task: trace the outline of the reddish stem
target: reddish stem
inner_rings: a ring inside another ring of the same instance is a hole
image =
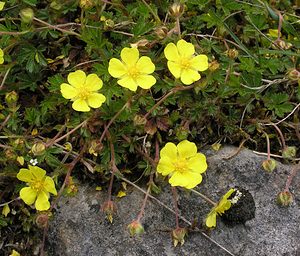
[[[282,148],[285,149],[286,147],[285,140],[283,135],[281,131],[277,125],[273,123],[272,124],[279,134],[282,142]]]
[[[178,215],[179,217],[178,208],[178,200],[177,202],[178,197],[176,187],[171,187],[173,196],[173,200],[175,208],[175,212],[176,224],[176,229],[180,228],[179,225],[179,219]]]
[[[300,168],[300,162],[295,166],[294,166],[290,174],[287,179],[284,191],[289,191],[289,186],[290,188],[291,183],[297,172]]]

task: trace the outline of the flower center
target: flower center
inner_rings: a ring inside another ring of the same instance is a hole
[[[185,70],[190,69],[191,63],[190,58],[181,58],[180,60],[180,64],[179,62],[181,69]]]
[[[187,160],[184,158],[178,158],[176,162],[174,164],[175,170],[181,172],[181,173],[185,172],[188,168],[187,164]]]
[[[140,74],[139,70],[135,67],[137,66],[133,66],[129,68],[128,69],[128,74],[131,78],[135,80],[136,79],[137,79]]]
[[[91,92],[87,90],[86,87],[82,86],[83,87],[80,87],[76,90],[78,90],[78,98],[82,99],[83,100],[87,100],[88,96],[89,98],[90,93]]]
[[[38,192],[42,190],[43,190],[44,186],[44,181],[42,180],[37,180],[33,182],[30,184],[30,186],[31,188]]]

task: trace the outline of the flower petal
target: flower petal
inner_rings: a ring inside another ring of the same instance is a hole
[[[161,157],[157,166],[157,172],[163,174],[161,175],[166,176],[172,173],[173,171],[174,173],[175,168],[173,164],[172,163],[172,159],[171,159],[168,157],[162,157],[162,159]]]
[[[84,84],[86,79],[86,75],[84,71],[80,70],[77,70],[77,71],[69,73],[67,80],[68,80],[69,84],[75,87],[75,88],[79,88],[80,87]]]
[[[137,61],[136,66],[137,70],[142,73],[145,74],[150,74],[154,72],[155,70],[155,66],[149,57],[145,56],[143,56]]]
[[[121,54],[121,58],[124,63],[129,67],[130,67],[136,64],[139,58],[139,52],[137,48],[128,48],[126,47],[122,49]]]
[[[186,41],[182,39],[177,42],[177,46],[179,54],[182,57],[188,57],[192,56],[195,52],[195,48],[193,44],[191,43],[186,42]]]
[[[4,53],[2,49],[0,47],[0,57],[3,57],[4,55]]]
[[[45,178],[44,185],[44,189],[48,192],[53,193],[51,194],[57,195],[57,190],[56,192],[55,184],[52,178],[48,176]]]
[[[33,204],[36,198],[37,194],[37,192],[30,187],[25,187],[20,190],[20,198],[28,205],[29,205]]]
[[[156,83],[156,79],[151,75],[140,75],[137,79],[137,83],[140,87],[144,89],[148,89],[150,88]]]
[[[38,193],[36,203],[35,201],[35,206],[38,211],[44,211],[49,209],[50,208],[50,204],[48,198],[48,194],[43,191],[39,192],[41,193]]]
[[[177,48],[175,44],[174,43],[170,43],[165,47],[164,52],[164,54],[167,60],[172,61],[178,61],[179,57],[178,49]]]
[[[71,99],[76,97],[78,93],[76,89],[72,86],[66,83],[62,83],[64,84],[61,84],[60,89],[61,92],[63,97],[67,99]]]
[[[17,178],[22,181],[27,182],[31,182],[34,178],[34,177],[31,172],[30,170],[23,168],[22,168],[17,175]]]
[[[212,227],[216,227],[216,219],[217,215],[215,211],[214,212],[214,208],[208,215],[206,219],[206,226],[210,228]]]
[[[123,76],[127,71],[126,67],[119,59],[113,58],[109,61],[109,64],[108,71],[111,76],[115,78],[119,78]]]
[[[167,63],[168,68],[173,76],[177,79],[180,78],[182,70],[180,65],[177,62],[169,61]]]
[[[5,3],[6,2],[1,1],[0,4],[0,11],[2,11],[4,7]]]
[[[103,84],[102,80],[97,76],[99,75],[93,74],[89,74],[86,79],[85,85],[87,90],[92,91],[96,91],[102,88]]]
[[[103,94],[97,93],[91,93],[87,100],[88,100],[88,105],[93,108],[99,108],[102,104],[103,103],[105,102],[106,98]]]
[[[202,176],[199,174],[191,172],[185,171],[187,172],[175,172],[169,180],[169,183],[173,186],[179,186],[184,187],[188,189],[194,188],[196,186],[201,183],[202,179]]]
[[[3,64],[4,62],[4,58],[2,57],[0,57],[0,64]]]
[[[37,166],[33,166],[29,165],[29,169],[31,172],[35,180],[43,180],[45,175],[46,175],[46,171],[43,169]]]
[[[184,158],[189,158],[195,156],[197,153],[197,148],[196,144],[187,140],[183,140],[177,145],[177,149],[178,151],[179,157]]]
[[[78,99],[74,101],[72,105],[72,108],[77,111],[86,112],[90,111],[90,107],[88,105],[86,100],[80,99]]]
[[[177,155],[177,148],[175,144],[170,142],[169,142],[161,149],[160,153],[160,157],[162,157],[160,158],[167,157],[172,160],[175,161],[176,161],[178,156]]]
[[[204,71],[208,69],[208,57],[205,55],[199,55],[197,56],[193,58],[192,57],[191,63],[191,67],[196,70],[199,71]]]
[[[196,81],[197,81],[201,78],[200,74],[196,71],[192,69],[185,69],[184,71],[183,69],[181,76],[181,80],[183,84],[189,85]]]
[[[133,80],[130,76],[126,76],[116,82],[123,87],[130,89],[131,91],[135,91],[137,90],[137,86],[138,86],[137,82]]]
[[[201,153],[198,153],[194,156],[193,156],[187,160],[187,165],[190,171],[198,173],[204,173],[206,171],[207,167],[206,159],[205,155]]]

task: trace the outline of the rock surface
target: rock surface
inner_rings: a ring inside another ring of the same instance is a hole
[[[145,215],[142,220],[146,232],[138,237],[130,238],[126,226],[135,219],[141,206],[144,196],[141,192],[133,188],[128,192],[127,196],[116,200],[118,208],[118,214],[114,219],[113,224],[109,224],[99,209],[105,200],[106,192],[97,192],[94,188],[83,185],[79,187],[79,192],[75,197],[61,198],[54,220],[50,224],[47,246],[47,252],[49,256],[93,256],[118,255],[125,256],[146,255],[153,256],[176,255],[225,256],[230,254],[207,238],[200,232],[190,232],[183,246],[173,247],[169,230],[174,228],[175,222],[174,214],[151,199],[147,203]],[[271,173],[267,173],[262,169],[261,164],[265,157],[256,155],[249,150],[244,149],[236,156],[228,160],[222,159],[234,152],[237,148],[231,147],[225,147],[218,152],[206,151],[209,166],[202,183],[198,186],[198,190],[216,201],[231,187],[239,186],[249,190],[254,198],[256,206],[256,217],[249,221],[245,225],[227,226],[218,219],[217,227],[210,234],[211,239],[225,248],[233,255],[250,256],[300,256],[300,211],[299,207],[300,195],[300,174],[296,175],[290,188],[295,198],[294,203],[288,208],[281,208],[276,205],[275,200],[277,193],[283,190],[287,177],[291,173],[292,166],[277,163],[277,168]],[[180,214],[190,221],[197,219],[199,227],[211,207],[196,194],[179,190],[179,206]],[[172,194],[167,184],[157,198],[166,205],[172,208]],[[181,222],[181,226],[187,226],[185,222]]]

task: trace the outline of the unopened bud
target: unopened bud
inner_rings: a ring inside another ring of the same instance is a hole
[[[176,131],[176,138],[180,141],[187,139],[187,138],[189,134],[189,129],[183,126],[179,126],[181,127],[176,128],[175,133]]]
[[[272,172],[276,167],[276,161],[272,159],[267,160],[263,161],[262,166],[263,167],[265,171],[270,172]]]
[[[234,49],[230,49],[225,52],[225,53],[229,58],[233,59],[237,58],[239,54],[238,50],[237,50],[233,48]]]
[[[93,7],[95,3],[94,2],[93,0],[80,0],[79,5],[81,8],[86,9]]]
[[[10,149],[6,149],[8,150],[5,150],[5,156],[8,160],[12,160],[16,159],[17,155]]]
[[[12,92],[6,93],[5,97],[5,101],[9,107],[10,106],[11,106],[15,104],[18,100],[18,94],[14,91],[10,91]]]
[[[97,156],[99,152],[100,153],[101,152],[103,148],[103,144],[98,140],[92,140],[90,144],[89,153],[94,155]]]
[[[209,62],[209,66],[208,69],[213,72],[218,69],[219,69],[220,65],[215,59],[214,62],[213,60],[210,64]]]
[[[290,206],[293,202],[293,194],[292,196],[291,192],[287,191],[284,191],[280,192],[277,196],[277,201],[278,205],[285,207],[286,207]]]
[[[300,78],[300,73],[297,69],[293,69],[289,71],[288,74],[288,78],[293,81],[298,81]]]
[[[137,48],[146,48],[146,49],[150,48],[150,44],[149,40],[145,39],[142,39],[137,42],[132,44],[130,44],[132,48],[136,47]]]
[[[103,203],[101,210],[106,214],[106,217],[109,221],[111,224],[113,221],[113,214],[114,216],[117,211],[117,208],[114,202],[110,200],[105,202],[104,201],[104,205]]]
[[[131,236],[139,235],[143,233],[144,233],[144,228],[139,221],[135,220],[133,222],[128,225],[128,229]]]
[[[181,16],[183,14],[184,10],[184,5],[181,3],[174,3],[169,9],[170,14],[174,17],[176,18]]]
[[[45,228],[47,226],[49,219],[49,218],[48,214],[44,213],[43,214],[39,214],[36,218],[36,223],[39,228]]]
[[[35,156],[37,156],[42,155],[45,151],[46,148],[44,143],[40,142],[39,142],[37,143],[36,143],[32,146],[31,151]]]
[[[19,14],[21,18],[21,21],[28,24],[29,23],[31,23],[34,17],[34,11],[30,8],[24,8],[26,9],[22,9]]]
[[[184,239],[186,234],[187,236],[187,230],[184,228],[177,228],[172,231],[172,237],[174,246],[175,248],[178,244],[178,243],[182,246],[184,244],[185,240]]]
[[[168,36],[168,28],[164,26],[160,27],[157,27],[154,32],[155,32],[155,33],[159,39],[163,39],[166,38],[167,34]]]
[[[140,115],[136,115],[134,118],[133,123],[134,121],[134,126],[138,126],[145,125],[147,121],[144,117]]]
[[[294,146],[288,146],[284,148],[282,152],[282,156],[287,159],[294,158],[296,155],[296,147]]]

